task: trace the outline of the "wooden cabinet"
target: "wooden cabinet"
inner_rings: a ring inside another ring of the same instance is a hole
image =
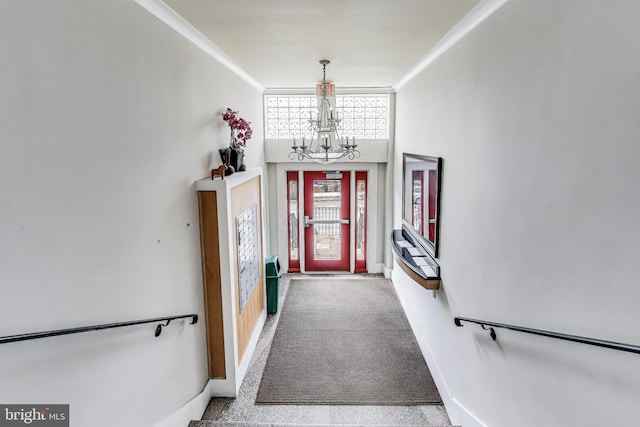
[[[213,395],[236,397],[266,318],[266,291],[264,275],[264,233],[262,172],[260,167],[243,172],[234,173],[224,179],[205,179],[196,182],[199,205],[202,263],[204,289],[210,388]]]

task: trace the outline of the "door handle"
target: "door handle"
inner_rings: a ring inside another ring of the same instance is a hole
[[[350,220],[348,219],[325,220],[318,220],[310,219],[308,215],[307,217],[305,214],[304,219],[304,227],[308,227],[309,225],[318,224],[350,224]]]
[[[347,219],[338,219],[334,220],[309,220],[310,225],[311,224],[349,224],[351,220]]]

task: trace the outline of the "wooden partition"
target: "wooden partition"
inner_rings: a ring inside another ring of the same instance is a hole
[[[198,192],[200,219],[201,245],[206,318],[207,332],[208,367],[210,378],[226,378],[222,305],[222,293],[220,275],[220,257],[217,207],[217,193],[213,191]]]
[[[196,182],[200,211],[200,226],[207,335],[207,347],[211,388],[215,395],[235,397],[245,374],[266,317],[266,289],[264,275],[264,232],[262,174],[260,167],[215,180],[205,179]]]

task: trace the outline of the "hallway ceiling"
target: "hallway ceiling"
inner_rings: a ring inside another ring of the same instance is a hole
[[[332,61],[327,68],[327,79],[343,87],[380,87],[393,86],[457,23],[481,1],[478,0],[328,0],[321,2],[306,0],[165,0],[166,4],[222,50],[239,66],[266,88],[280,88],[311,87],[322,78],[322,68],[318,61],[325,58]]]

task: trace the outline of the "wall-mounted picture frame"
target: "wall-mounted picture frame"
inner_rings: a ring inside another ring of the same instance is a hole
[[[403,226],[432,257],[438,258],[440,234],[439,226],[440,218],[440,203],[442,167],[442,158],[408,153],[403,153],[403,199],[402,218]]]

